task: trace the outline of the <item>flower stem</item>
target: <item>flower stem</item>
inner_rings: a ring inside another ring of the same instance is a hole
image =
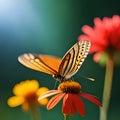
[[[70,114],[66,115],[64,113],[64,120],[70,120]]]
[[[38,109],[36,107],[32,107],[31,110],[32,120],[40,120],[39,116],[38,115]]]
[[[105,78],[104,87],[103,94],[102,103],[102,107],[100,109],[100,120],[107,120],[107,116],[109,105],[111,93],[112,84],[113,72],[114,64],[113,59],[109,58],[106,64],[106,71]]]

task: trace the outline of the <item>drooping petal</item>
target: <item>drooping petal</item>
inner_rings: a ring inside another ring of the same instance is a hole
[[[74,102],[72,100],[71,109],[71,114],[74,115],[75,115],[75,114],[77,111],[75,107]]]
[[[93,58],[95,62],[99,62],[102,52],[99,52],[95,53]]]
[[[53,108],[63,97],[65,94],[66,93],[61,93],[51,98],[47,105],[47,109],[49,110]]]
[[[30,104],[28,102],[24,102],[22,105],[22,109],[25,111],[28,111],[30,107]]]
[[[81,92],[83,93],[80,93],[80,97],[81,96],[85,98],[95,104],[99,106],[102,106],[101,102],[99,100],[98,101],[96,97],[90,94],[85,93]]]
[[[40,100],[47,97],[57,94],[62,92],[63,91],[55,90],[51,90],[49,91],[48,91],[42,94],[38,99],[39,100]]]
[[[12,96],[14,97],[10,97],[7,102],[10,107],[16,107],[22,104],[23,104],[24,100],[24,98],[22,97],[16,96]]]
[[[73,94],[66,94],[63,100],[62,111],[64,114],[68,115],[71,111],[72,104]]]
[[[76,109],[81,116],[84,116],[85,114],[85,109],[84,104],[80,97],[78,95],[74,94],[73,94],[72,98],[73,96],[73,103]]]

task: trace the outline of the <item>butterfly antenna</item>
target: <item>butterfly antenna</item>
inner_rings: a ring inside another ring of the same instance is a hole
[[[82,78],[84,78],[94,82],[96,80],[94,78],[82,76]]]
[[[55,81],[54,88],[52,89],[56,89],[56,87],[58,83],[58,81]]]

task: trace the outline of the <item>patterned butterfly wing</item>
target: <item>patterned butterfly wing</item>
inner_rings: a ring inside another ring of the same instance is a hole
[[[87,55],[89,51],[90,47],[90,42],[86,40],[82,40],[84,41],[80,41],[77,43],[69,50],[68,51],[63,58],[61,63],[59,67],[58,74],[63,77],[63,78],[68,79],[72,76],[78,71]]]
[[[58,73],[58,69],[61,62],[61,58],[51,56],[47,55],[40,55],[28,53],[28,54],[26,53],[18,57],[18,61],[25,66],[34,70],[35,70],[49,74],[54,75],[56,75]]]

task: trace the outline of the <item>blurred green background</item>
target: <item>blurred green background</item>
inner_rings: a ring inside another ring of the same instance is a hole
[[[36,79],[40,82],[40,86],[46,86],[50,89],[53,89],[55,81],[52,77],[46,74],[31,70],[23,66],[19,63],[17,59],[20,54],[27,52],[47,54],[53,55],[57,56],[62,57],[65,53],[73,44],[77,42],[77,38],[81,33],[81,27],[86,24],[93,26],[93,18],[98,17],[103,18],[104,16],[111,17],[115,14],[120,14],[120,1],[106,0],[0,0],[0,55],[1,53],[0,62],[0,120],[31,120],[29,113],[23,112],[20,107],[14,108],[10,108],[6,103],[8,97],[12,96],[12,89],[15,84],[27,79]],[[105,71],[104,67],[101,67],[97,64],[93,62],[92,55],[89,55],[82,66],[78,73],[74,77],[75,81],[77,81],[81,83],[84,92],[91,93],[99,97],[101,101],[104,79],[104,75]],[[113,82],[111,99],[109,112],[108,116],[109,120],[116,120],[120,119],[120,89],[119,91],[120,83],[120,67],[116,66],[114,70]],[[86,108],[86,116],[82,118],[77,114],[71,119],[78,120],[99,120],[99,108],[95,105],[84,99],[83,98]],[[61,106],[60,104],[48,112],[43,106],[41,109],[42,120],[63,120],[63,116],[61,113]],[[95,83],[81,77],[82,76],[91,77],[95,78]]]

